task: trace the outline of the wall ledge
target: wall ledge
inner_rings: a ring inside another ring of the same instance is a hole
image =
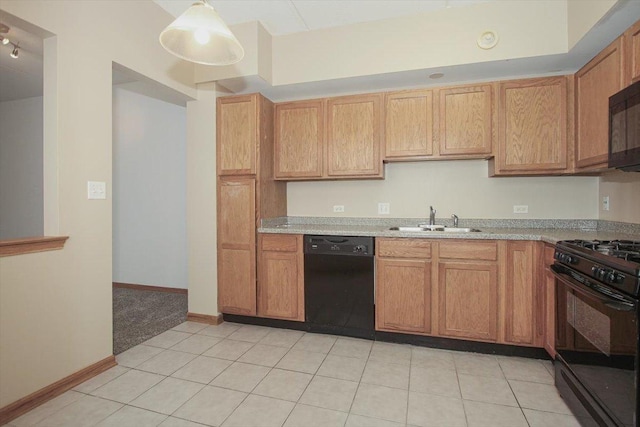
[[[40,237],[33,237],[9,240],[0,240],[0,257],[12,256],[16,255],[62,249],[69,236],[58,236],[52,237],[42,236]]]

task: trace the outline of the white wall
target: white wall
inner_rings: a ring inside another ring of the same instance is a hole
[[[605,220],[615,221],[640,224],[640,172],[629,172],[616,171],[605,174],[599,178],[599,201],[600,209],[599,218]],[[603,210],[601,201],[604,196],[609,196],[610,206],[609,211]]]
[[[180,288],[187,288],[186,182],[186,108],[155,99],[117,87],[113,91],[113,282]]]
[[[0,240],[43,235],[43,97],[30,98],[0,103]]]
[[[487,162],[483,160],[464,161],[440,161],[385,164],[385,180],[307,182],[287,183],[288,216],[326,216],[377,217],[377,202],[387,202],[391,204],[389,217],[412,218],[428,218],[429,205],[433,205],[438,212],[437,218],[447,218],[455,212],[463,222],[463,218],[537,218],[597,219],[598,211],[596,196],[598,192],[598,177],[521,177],[489,178],[487,172]],[[513,214],[513,205],[529,205],[529,214]],[[345,205],[345,213],[333,213],[333,205]]]

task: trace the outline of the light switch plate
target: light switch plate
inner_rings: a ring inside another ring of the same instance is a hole
[[[333,212],[336,213],[342,213],[346,210],[345,209],[344,205],[334,205],[333,208]]]
[[[524,214],[528,213],[528,205],[514,205],[513,208],[513,213],[520,214]]]
[[[603,196],[602,201],[602,207],[603,211],[609,211],[610,209],[610,205],[609,196]]]
[[[106,199],[106,182],[88,181],[88,199]]]

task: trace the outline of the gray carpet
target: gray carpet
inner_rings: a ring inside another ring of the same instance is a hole
[[[113,350],[116,355],[186,321],[187,305],[187,295],[183,294],[118,288],[113,287]]]

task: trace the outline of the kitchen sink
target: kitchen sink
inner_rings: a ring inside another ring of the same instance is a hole
[[[480,232],[481,230],[473,228],[468,228],[450,227],[439,225],[421,225],[417,226],[404,226],[390,227],[389,230],[393,231],[416,232],[446,232],[459,233]]]

